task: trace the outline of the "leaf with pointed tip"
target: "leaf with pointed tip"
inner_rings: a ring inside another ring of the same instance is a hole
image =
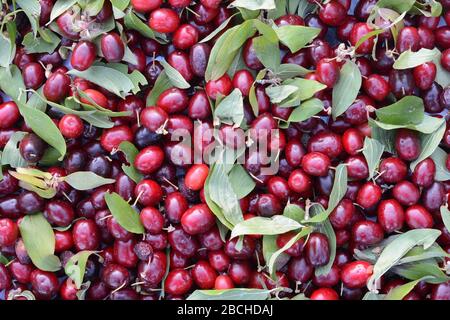
[[[103,185],[115,183],[114,179],[105,178],[94,173],[89,171],[79,171],[70,174],[64,178],[64,181],[77,190],[88,190],[96,188]]]
[[[331,110],[333,118],[334,119],[343,114],[355,100],[357,98],[359,91],[361,87],[362,79],[361,73],[358,66],[352,61],[348,60],[341,69],[339,78],[337,82],[333,88],[332,97],[332,108]]]
[[[106,193],[104,197],[108,207],[111,213],[117,221],[123,228],[132,233],[139,234],[144,234],[145,230],[140,219],[138,212],[135,211],[131,205],[126,202],[118,193],[112,192],[114,193]]]

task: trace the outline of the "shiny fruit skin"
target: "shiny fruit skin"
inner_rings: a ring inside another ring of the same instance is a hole
[[[91,66],[95,60],[96,56],[96,48],[94,44],[90,42],[86,41],[81,41],[76,44],[73,50],[71,58],[71,64],[74,69],[81,71],[87,70]]]

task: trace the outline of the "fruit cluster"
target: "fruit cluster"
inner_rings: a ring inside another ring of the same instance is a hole
[[[1,151],[0,210],[0,299],[17,300],[42,299],[88,300],[229,299],[396,300],[450,300],[450,155],[450,1],[346,0],[264,0],[260,1],[188,0],[2,1],[0,9],[0,147]]]

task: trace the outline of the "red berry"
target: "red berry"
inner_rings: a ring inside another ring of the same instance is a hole
[[[233,85],[231,80],[229,76],[225,73],[223,76],[216,80],[211,80],[207,82],[206,87],[206,92],[207,94],[210,98],[215,100],[219,95],[224,96],[226,96],[231,93]]]
[[[78,70],[83,71],[87,69],[92,65],[95,60],[96,56],[96,51],[97,51],[96,47],[93,43],[86,41],[81,41],[76,44],[73,50],[71,58],[71,64],[73,68]]]
[[[171,33],[176,31],[180,23],[180,19],[175,11],[167,8],[159,8],[159,9],[152,11],[150,15],[149,24],[150,28],[151,28],[157,32],[164,33]]]

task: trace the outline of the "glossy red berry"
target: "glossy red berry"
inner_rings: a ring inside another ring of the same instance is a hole
[[[164,33],[171,33],[176,31],[180,23],[180,19],[175,11],[167,8],[159,8],[159,9],[152,11],[150,15],[149,24],[150,28],[151,28],[157,32]]]
[[[367,35],[369,32],[373,31],[371,27],[366,23],[358,22],[353,27],[350,33],[350,35],[349,39],[352,46],[356,45],[360,39]],[[362,54],[366,54],[371,53],[372,50],[374,45],[374,37],[369,37],[369,38],[359,45],[359,46],[356,50],[356,52]]]
[[[208,81],[205,88],[207,94],[210,98],[215,100],[219,95],[224,96],[226,96],[231,93],[233,86],[232,82],[230,78],[227,74],[224,75],[216,80],[212,80]]]
[[[355,288],[361,288],[365,287],[369,278],[372,274],[373,270],[373,266],[369,263],[365,261],[354,261],[344,265],[341,271],[341,278],[342,282],[346,287],[354,289]]]
[[[436,65],[432,62],[429,62],[422,64],[414,68],[413,73],[414,78],[416,86],[422,90],[426,90],[430,88],[432,85],[435,79],[437,71]]]
[[[96,47],[93,43],[86,41],[81,41],[76,44],[73,50],[71,58],[71,64],[74,69],[81,71],[88,69],[92,65],[95,60],[96,56],[96,51],[97,51]]]
[[[124,58],[125,47],[123,41],[117,33],[109,33],[102,36],[101,41],[101,50],[104,57],[108,62],[119,62]]]
[[[403,226],[405,218],[404,210],[399,202],[394,199],[385,200],[381,201],[378,207],[378,221],[381,226],[385,232],[389,233],[400,230]]]
[[[84,128],[82,120],[76,115],[70,114],[65,114],[61,119],[58,124],[58,126],[63,136],[69,138],[77,138],[81,136],[84,130]]]
[[[319,60],[316,67],[316,73],[318,77],[320,82],[324,84],[329,88],[333,88],[333,87],[336,83],[339,77],[340,71],[339,72],[339,67],[336,61],[335,60],[325,59],[327,58]]]
[[[192,207],[187,210],[182,216],[181,220],[181,224],[183,228],[188,234],[193,235],[203,233],[209,230],[215,223],[215,217],[207,205],[203,204],[199,204]]]

